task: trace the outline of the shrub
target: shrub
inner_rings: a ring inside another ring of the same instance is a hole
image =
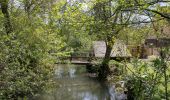
[[[43,91],[48,84],[50,83],[52,74],[53,66],[53,58],[48,52],[50,49],[50,44],[46,38],[46,36],[42,35],[45,33],[41,33],[41,35],[37,34],[33,36],[34,33],[32,33],[28,31],[25,33],[25,31],[22,31],[18,33],[12,33],[8,36],[2,33],[0,33],[1,37],[0,38],[0,48],[1,46],[0,55],[0,73],[1,71],[0,78],[0,99],[16,99],[20,97],[23,98],[27,97],[31,97],[39,92]]]

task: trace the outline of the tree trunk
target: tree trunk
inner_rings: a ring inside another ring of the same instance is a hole
[[[6,31],[7,35],[8,34],[12,31],[12,28],[10,20],[10,16],[8,10],[8,0],[3,0],[0,2],[1,4],[1,10],[4,16],[5,21],[4,24]]]
[[[106,80],[107,76],[110,74],[110,70],[109,65],[110,57],[112,49],[113,44],[109,42],[108,43],[107,45],[106,43],[106,51],[105,56],[103,60],[101,67],[100,65],[99,78],[102,80]]]

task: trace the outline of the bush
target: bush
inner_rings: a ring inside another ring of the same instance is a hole
[[[165,88],[163,84],[165,84],[164,76],[163,67],[162,65],[164,64],[161,59],[158,59],[158,58],[150,62],[144,62],[136,60],[131,62],[130,66],[127,66],[128,73],[126,73],[123,77],[127,84],[126,87],[128,90],[128,98],[132,98],[136,100],[146,100],[144,99],[153,100],[158,100],[159,98],[164,99],[165,97],[165,92],[164,88]],[[167,73],[168,74],[169,74],[168,70]]]
[[[37,32],[40,34],[39,32],[42,32],[41,35],[35,34],[25,30],[20,32],[12,33],[8,36],[2,33],[0,33],[1,37],[0,38],[0,49],[1,47],[0,54],[0,73],[1,71],[0,78],[0,99],[16,99],[20,97],[23,98],[27,97],[31,97],[39,92],[43,91],[48,84],[50,83],[51,79],[53,67],[54,61],[53,63],[53,58],[48,52],[50,49],[50,44],[46,38],[47,37],[42,34],[45,34],[41,31]]]

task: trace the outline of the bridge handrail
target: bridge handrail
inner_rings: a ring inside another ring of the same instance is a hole
[[[91,53],[87,52],[73,52],[75,53],[71,53],[71,57],[89,57],[89,54]]]

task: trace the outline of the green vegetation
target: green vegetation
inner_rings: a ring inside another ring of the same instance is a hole
[[[165,69],[164,68],[162,64],[166,64],[167,67],[170,63],[169,62],[165,62],[162,60],[158,58],[154,58],[156,59],[148,60],[149,61],[144,60],[132,59],[130,63],[125,61],[119,62],[115,61],[111,61],[110,64],[110,68],[113,69],[114,73],[113,71],[114,74],[109,76],[108,79],[108,81],[117,86],[117,84],[121,84],[118,82],[123,81],[125,81],[125,87],[121,87],[121,86],[116,87],[116,91],[118,89],[122,91],[129,91],[129,98],[137,100],[141,99],[142,100],[147,100],[145,99],[152,100],[159,100],[163,98],[166,98],[166,88],[167,90],[167,94],[168,100],[170,95],[169,93],[170,89],[169,78],[170,72],[170,68],[168,67]],[[166,71],[166,75],[164,75],[165,73]],[[119,90],[118,92],[120,92]]]
[[[156,39],[166,37],[163,33],[165,26],[170,28],[170,15],[169,17],[170,9],[170,0],[87,0],[64,0],[0,0],[0,99],[6,99],[31,98],[40,92],[44,92],[49,86],[53,86],[53,81],[52,79],[54,71],[54,63],[68,63],[72,53],[79,52],[91,52],[93,41],[105,41],[106,45],[106,52],[104,57],[100,59],[89,58],[92,62],[92,70],[98,74],[100,80],[104,81],[108,80],[114,82],[120,80],[124,80],[128,83],[126,88],[129,96],[133,95],[132,99],[139,100],[144,100],[148,99],[150,100],[169,99],[170,88],[169,81],[170,72],[168,60],[169,60],[169,47],[167,46],[164,48],[158,46],[160,57],[152,61],[140,61],[138,55],[132,58],[136,60],[130,60],[122,59],[118,61],[112,61],[110,56],[112,52],[113,46],[115,44],[115,40],[122,40],[126,45],[139,46],[144,45],[146,39],[150,36],[156,37]],[[139,50],[138,53],[144,52],[144,50]],[[115,78],[115,81],[111,80]],[[82,56],[81,53],[78,55]]]

